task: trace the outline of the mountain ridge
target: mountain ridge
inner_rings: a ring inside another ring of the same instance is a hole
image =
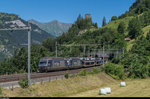
[[[36,25],[41,29],[56,37],[60,36],[64,33],[68,31],[68,30],[72,25],[72,23],[66,23],[57,21],[59,20],[55,20],[48,22],[40,22],[33,19],[31,19],[27,21],[29,22]]]
[[[0,50],[0,54],[1,54],[0,58],[1,60],[5,58],[9,58],[10,55],[10,58],[13,54],[15,49],[21,47],[21,44],[26,44],[27,42],[27,30],[19,30],[15,31],[1,31],[0,36],[0,49],[2,49],[4,50]],[[19,28],[21,26],[27,26],[28,24],[28,22],[20,18],[21,17],[15,14],[4,13],[0,13],[0,29],[9,28]],[[44,40],[49,37],[54,37],[45,31],[41,29],[37,26],[31,23],[30,26],[31,24],[31,41],[32,45],[34,43],[39,44]]]

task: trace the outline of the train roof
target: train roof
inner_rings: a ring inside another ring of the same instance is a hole
[[[85,62],[96,62],[93,60],[82,60]]]
[[[78,57],[67,57],[69,58],[65,58],[68,59],[81,59]]]
[[[56,59],[65,59],[62,57],[44,57],[42,58],[41,59],[41,60],[45,60]]]

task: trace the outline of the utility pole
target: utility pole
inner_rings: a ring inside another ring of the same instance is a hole
[[[103,69],[104,67],[104,42],[103,44]]]
[[[123,48],[123,58],[124,56],[124,46]]]
[[[116,59],[118,56],[118,50],[117,48]]]
[[[62,51],[61,49],[61,53],[62,55]]]
[[[84,58],[85,56],[86,46],[84,46]]]
[[[70,46],[70,54],[72,50],[72,46]]]
[[[28,30],[28,45],[27,43],[28,47],[28,85],[31,86],[30,73],[30,51],[31,37],[31,27],[29,23],[28,22],[28,27],[16,28],[10,28],[0,29],[2,31],[7,31],[20,30]],[[26,45],[26,44],[25,43],[25,45]]]
[[[28,21],[28,28],[29,26],[28,33],[28,85],[30,86],[31,85],[30,76],[30,50],[31,38],[31,27]]]
[[[56,42],[56,58],[57,56],[57,40]]]

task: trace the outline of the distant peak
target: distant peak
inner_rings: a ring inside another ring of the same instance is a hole
[[[57,20],[54,20],[50,22],[56,22],[56,23],[60,21]],[[49,21],[48,23],[50,23]]]
[[[27,21],[30,22],[39,22],[33,19],[31,19]]]

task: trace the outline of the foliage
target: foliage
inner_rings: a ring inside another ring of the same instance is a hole
[[[88,74],[97,74],[101,71],[99,70],[95,67],[94,66],[93,70],[88,72]]]
[[[125,23],[124,22],[120,22],[117,30],[119,31],[117,32],[122,34],[125,33]]]
[[[69,78],[69,74],[67,73],[65,73],[64,76],[67,80]]]
[[[118,19],[117,16],[112,16],[111,21],[114,21]]]
[[[49,39],[44,40],[42,43],[42,45],[50,51],[54,51],[55,49],[55,39],[47,38]]]
[[[142,0],[144,1],[140,3],[142,4],[140,4],[135,8],[134,13],[136,14],[140,14],[144,12],[149,10],[150,8],[150,1],[148,0]]]
[[[145,78],[149,76],[150,72],[150,66],[148,65],[149,63],[149,36],[150,34],[148,33],[146,38],[143,36],[139,37],[139,39],[135,41],[135,43],[132,48],[129,52],[130,53],[126,53],[125,56],[126,57],[122,59],[121,63],[124,64],[125,69],[126,67],[126,72],[129,72],[129,75],[128,76],[132,78]]]
[[[2,92],[3,88],[1,86],[0,89],[0,94],[4,93]]]
[[[31,68],[32,72],[36,72],[38,67],[38,63],[40,58],[46,56],[55,56],[55,46],[56,40],[60,45],[63,44],[101,44],[105,43],[104,47],[107,49],[111,48],[112,49],[120,48],[118,49],[126,48],[127,44],[127,42],[123,39],[126,37],[131,37],[131,39],[135,39],[133,46],[129,52],[125,50],[125,56],[124,58],[120,57],[110,59],[114,63],[111,63],[107,64],[105,70],[108,74],[117,79],[123,79],[124,77],[124,73],[128,73],[129,73],[128,77],[137,78],[145,78],[150,75],[149,61],[150,57],[150,31],[147,35],[146,38],[142,36],[142,28],[148,25],[150,25],[150,21],[149,16],[150,18],[149,2],[148,0],[144,0],[144,2],[140,3],[135,7],[129,11],[127,11],[118,18],[115,16],[112,17],[111,21],[115,21],[107,25],[105,16],[103,19],[103,25],[104,27],[97,29],[97,23],[93,23],[91,19],[84,19],[80,14],[77,19],[70,29],[65,33],[63,35],[56,38],[55,39],[49,38],[43,41],[41,45],[33,44],[32,43],[31,50]],[[27,48],[23,47],[24,48],[16,49],[15,53],[13,57],[1,63],[0,64],[0,70],[1,68],[0,74],[7,74],[5,73],[11,74],[16,72],[20,73],[23,72],[27,72]],[[71,57],[69,56],[76,57],[80,56],[83,54],[84,48],[82,47],[72,47],[72,51],[70,53],[70,47],[68,47],[58,46],[58,56],[67,57]],[[86,46],[86,53],[92,49],[100,49],[103,47],[101,46]],[[0,40],[4,42],[0,42],[2,44],[6,43],[8,44],[14,41],[7,38],[3,39],[0,38]],[[88,73],[84,70],[79,73],[79,75],[84,76]],[[92,73],[98,73],[97,69],[93,69]],[[82,31],[87,31],[80,35],[78,34]],[[5,36],[6,33],[2,33],[0,36]],[[120,65],[115,65],[117,64],[122,64]],[[128,17],[128,16],[132,16],[133,17]],[[127,17],[129,18],[124,18]],[[123,18],[125,19],[120,19]],[[92,31],[90,30],[93,29]],[[67,78],[67,73],[66,76]],[[125,68],[125,72],[124,71]]]
[[[141,34],[142,34],[141,25],[139,20],[137,16],[136,18],[134,18],[130,21],[129,22],[128,28],[129,32],[129,36],[132,40],[133,39],[137,37]]]
[[[104,26],[108,23],[106,23],[106,19],[107,18],[103,17],[102,26]]]
[[[80,76],[86,76],[87,73],[85,69],[81,71],[77,74]]]
[[[150,55],[150,30],[147,34],[146,38],[147,42],[146,51],[147,51],[147,55]]]
[[[110,63],[106,64],[104,69],[107,74],[108,74],[116,79],[124,79],[125,78],[124,67],[122,65],[112,64],[114,63]]]
[[[28,88],[29,87],[28,84],[28,79],[26,78],[22,78],[24,79],[19,80],[19,82],[18,82],[21,88]]]
[[[133,54],[130,53],[124,56],[126,57],[122,60],[122,64],[124,64],[124,68],[127,70],[125,71],[129,73],[128,77],[135,78],[146,78],[149,74],[149,68],[147,64],[148,64],[148,58],[144,56],[143,58],[143,56],[139,56],[139,55],[135,53]]]
[[[4,47],[5,51],[0,51],[0,53],[2,53],[2,55],[0,57],[0,59],[7,59],[14,55],[14,53],[17,48],[21,48],[23,46],[20,44],[26,44],[28,40],[27,38],[28,36],[27,37],[28,31],[26,30],[19,30],[15,31],[1,31],[0,36],[0,46],[3,45],[3,49]],[[51,37],[51,35],[44,31],[39,28],[38,26],[31,24],[31,34],[32,40],[31,38],[31,43],[38,43],[38,44],[42,42],[44,40],[49,37]],[[0,28],[11,28],[9,27],[13,24],[6,24],[5,22],[17,20],[19,20],[25,24],[26,25],[27,25],[27,21],[26,21],[22,19],[17,15],[16,14],[0,13]],[[16,24],[15,27],[16,28],[18,28]]]
[[[147,39],[143,36],[141,36],[141,38],[140,36],[138,40],[136,40],[136,41],[132,48],[130,52],[134,53],[138,53],[136,54],[143,56],[147,56],[148,55],[146,49],[148,47],[148,43],[149,43]]]

